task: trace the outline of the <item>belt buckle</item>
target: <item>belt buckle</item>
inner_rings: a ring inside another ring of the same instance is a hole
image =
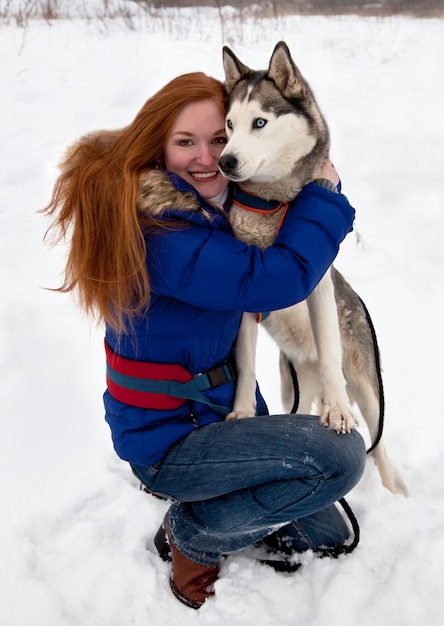
[[[229,362],[225,364],[217,367],[207,372],[208,377],[212,387],[215,387],[224,384],[233,380],[234,378],[234,372],[233,368]],[[227,369],[229,374],[227,376]]]

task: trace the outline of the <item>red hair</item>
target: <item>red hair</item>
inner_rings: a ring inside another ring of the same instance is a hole
[[[187,104],[207,99],[215,99],[225,117],[227,97],[224,85],[220,81],[199,72],[182,75],[172,80],[146,102],[131,124],[123,129],[114,131],[101,131],[84,136],[70,148],[60,167],[61,173],[55,184],[50,203],[42,211],[54,219],[48,231],[55,231],[57,242],[70,235],[70,247],[62,285],[56,291],[65,292],[77,289],[80,304],[85,311],[119,331],[124,331],[126,317],[146,310],[150,296],[149,278],[146,267],[146,250],[143,232],[162,225],[157,218],[144,213],[142,230],[142,217],[137,210],[138,177],[143,170],[157,167],[164,159],[164,149],[176,117]]]

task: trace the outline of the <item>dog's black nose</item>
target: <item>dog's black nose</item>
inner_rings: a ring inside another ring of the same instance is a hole
[[[230,174],[237,168],[238,162],[237,158],[233,154],[228,154],[221,157],[219,161],[219,166],[222,172],[228,175]]]

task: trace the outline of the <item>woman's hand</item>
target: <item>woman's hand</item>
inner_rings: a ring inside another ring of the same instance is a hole
[[[329,157],[328,156],[324,159],[324,163],[320,172],[319,178],[324,178],[329,180],[334,183],[335,187],[340,183],[340,178]]]

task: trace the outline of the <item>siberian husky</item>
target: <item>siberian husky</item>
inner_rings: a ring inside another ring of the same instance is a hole
[[[252,71],[238,59],[228,47],[223,47],[223,62],[230,103],[226,121],[228,142],[221,155],[219,164],[222,174],[241,185],[241,193],[246,193],[247,202],[234,202],[229,215],[237,238],[264,249],[272,244],[285,208],[277,202],[273,212],[248,211],[248,193],[268,201],[288,201],[294,198],[304,185],[318,178],[324,158],[329,154],[329,133],[327,125],[309,86],[294,63],[286,44],[279,41],[274,50],[267,71]],[[332,266],[308,299],[287,309],[272,312],[263,324],[280,348],[281,394],[285,412],[320,414],[322,423],[344,434],[356,427],[358,422],[352,407],[356,403],[367,424],[373,445],[370,449],[380,473],[383,485],[393,492],[406,494],[406,487],[389,463],[381,437],[383,406],[383,392],[379,364],[379,354],[372,325],[364,304],[338,271]],[[233,410],[226,419],[244,418],[255,414],[255,359],[257,336],[257,315],[245,313],[236,347],[238,371],[238,384]]]

